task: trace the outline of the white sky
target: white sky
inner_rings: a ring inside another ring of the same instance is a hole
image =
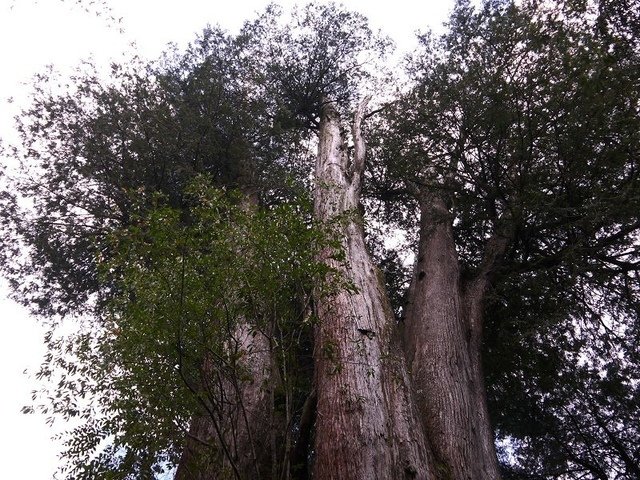
[[[104,3],[110,6],[112,16],[123,19],[116,29],[107,19],[88,12],[77,6],[78,0],[0,0],[0,138],[8,142],[15,141],[12,118],[28,100],[30,78],[50,63],[61,71],[67,71],[91,55],[97,63],[106,65],[112,60],[123,61],[131,50],[130,43],[135,42],[137,52],[141,57],[156,58],[169,41],[185,46],[207,24],[218,24],[233,31],[255,12],[263,9],[268,2],[261,0],[231,0],[228,5],[216,0],[106,0],[94,2],[83,0],[83,4]],[[23,374],[24,369],[36,370],[44,352],[42,341],[43,330],[21,307],[6,298],[6,286],[0,282],[0,320],[3,334],[0,346],[0,384],[4,392],[0,395],[0,454],[1,476],[8,479],[45,480],[52,478],[57,465],[57,445],[50,439],[52,432],[41,415],[20,415],[20,408],[30,402],[30,392],[37,387],[36,381]],[[407,51],[414,46],[414,31],[438,27],[446,18],[452,0],[343,0],[343,4],[368,16],[372,26],[378,28],[395,40],[400,50]],[[278,2],[285,7],[297,3],[287,0]]]

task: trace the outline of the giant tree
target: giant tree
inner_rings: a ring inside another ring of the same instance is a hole
[[[106,86],[92,76],[75,78],[77,95],[37,95],[35,107],[23,117],[24,158],[37,168],[14,183],[33,203],[28,217],[5,191],[7,225],[29,250],[4,266],[20,296],[44,315],[63,315],[92,304],[90,328],[77,335],[71,347],[52,336],[44,375],[55,365],[65,371],[52,399],[53,411],[90,420],[71,437],[68,454],[76,458],[75,476],[149,477],[169,464],[178,463],[177,478],[523,478],[632,478],[638,471],[637,420],[638,265],[637,261],[639,92],[635,31],[615,3],[486,2],[478,11],[459,1],[442,38],[421,37],[422,48],[409,64],[407,88],[379,109],[367,110],[387,41],[371,32],[363,16],[332,6],[307,6],[286,21],[273,6],[234,37],[211,30],[183,56],[175,53],[150,70],[113,70],[116,81]],[[384,248],[384,229],[403,231],[408,241],[399,253]],[[99,409],[84,408],[83,394],[97,395]],[[398,260],[414,254],[412,271]]]
[[[493,478],[497,476],[484,384],[486,380],[494,423],[511,448],[530,454],[523,472],[553,477],[580,475],[601,479],[613,472],[630,479],[638,472],[637,429],[624,427],[614,419],[612,408],[618,409],[620,418],[637,418],[637,367],[638,263],[638,114],[637,47],[627,32],[612,25],[604,35],[602,25],[616,21],[594,5],[487,2],[479,12],[461,1],[452,15],[449,32],[439,40],[423,37],[423,49],[410,66],[416,86],[397,103],[384,128],[392,132],[379,148],[386,161],[374,183],[386,177],[385,199],[404,196],[419,213],[416,260],[403,317],[405,346],[424,425],[433,442],[434,456],[452,470],[454,478]],[[485,378],[480,358],[483,351]]]

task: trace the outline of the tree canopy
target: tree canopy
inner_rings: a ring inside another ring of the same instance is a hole
[[[318,298],[356,289],[323,259],[346,260],[338,225],[358,212],[347,212],[326,225],[312,220],[310,201],[322,186],[310,178],[322,118],[331,102],[345,119],[389,78],[382,64],[391,42],[370,30],[364,16],[333,5],[309,5],[285,15],[273,5],[235,35],[208,27],[186,51],[170,50],[158,61],[114,65],[107,81],[90,70],[80,71],[63,94],[50,94],[47,74],[35,81],[33,103],[18,121],[22,144],[12,150],[23,169],[2,179],[3,270],[17,298],[49,322],[48,353],[38,376],[49,384],[34,399],[36,409],[81,422],[67,435],[66,474],[73,478],[152,478],[178,464],[193,416],[210,416],[221,442],[202,447],[226,466],[219,478],[242,478],[225,437],[227,405],[255,373],[245,362],[257,336],[268,342],[269,395],[273,450],[252,453],[257,465],[268,452],[271,478],[306,478],[312,457],[308,413],[315,398],[313,342]],[[480,343],[488,406],[503,479],[630,479],[640,477],[640,265],[639,250],[640,58],[638,5],[622,1],[485,1],[479,8],[458,0],[443,36],[420,35],[420,48],[406,61],[404,87],[385,91],[378,109],[363,118],[368,152],[361,206],[369,248],[381,269],[400,330],[411,307],[406,305],[425,273],[419,268],[424,241],[443,224],[450,226],[463,297],[481,290]],[[354,125],[352,143],[344,146],[355,163],[359,146]],[[59,327],[74,316],[79,322],[73,333],[64,335]],[[390,231],[407,240],[389,248]],[[325,344],[322,358],[333,358],[332,344]]]
[[[423,49],[410,66],[416,86],[396,104],[383,128],[391,130],[392,148],[383,143],[380,150],[387,159],[382,194],[393,190],[443,196],[451,206],[457,250],[467,276],[488,268],[494,285],[485,309],[484,357],[490,407],[498,438],[506,439],[504,455],[525,478],[630,478],[638,474],[637,425],[638,406],[638,199],[638,40],[621,21],[612,4],[562,3],[553,4],[489,2],[477,13],[462,1],[452,14],[449,32],[439,39],[422,37]],[[497,262],[494,257],[498,248],[506,249]]]

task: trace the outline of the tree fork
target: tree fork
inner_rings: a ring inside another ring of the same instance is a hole
[[[404,332],[405,348],[421,416],[437,462],[438,478],[499,480],[500,476],[493,436],[488,414],[481,360],[481,320],[487,273],[484,268],[474,279],[463,285],[460,276],[460,269],[454,241],[451,217],[445,200],[437,195],[422,193],[421,198],[421,219],[418,255],[409,295]]]
[[[318,153],[315,170],[314,213],[316,220],[322,223],[335,222],[346,258],[338,260],[328,251],[323,252],[321,260],[337,271],[352,287],[318,298],[316,302],[318,319],[314,350],[317,403],[313,473],[314,479],[434,479],[428,445],[411,397],[408,377],[398,337],[394,335],[395,321],[382,281],[382,276],[370,258],[365,245],[362,224],[363,220],[358,208],[365,160],[365,145],[362,134],[362,121],[367,104],[367,99],[358,106],[352,127],[354,150],[351,162],[347,153],[345,134],[341,129],[340,115],[332,102],[324,101],[321,113]]]

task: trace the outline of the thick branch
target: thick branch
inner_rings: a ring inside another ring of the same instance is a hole
[[[476,274],[470,282],[469,287],[475,290],[477,295],[482,298],[493,280],[496,272],[503,260],[506,252],[513,240],[514,226],[510,218],[503,218],[498,221],[503,225],[497,227],[493,235],[486,241],[482,259]]]
[[[362,176],[364,171],[365,165],[366,145],[362,133],[362,123],[364,115],[371,97],[367,95],[359,105],[355,113],[352,127],[352,131],[354,146],[354,153],[352,166],[353,170],[352,175],[352,183],[360,189],[362,181]]]

